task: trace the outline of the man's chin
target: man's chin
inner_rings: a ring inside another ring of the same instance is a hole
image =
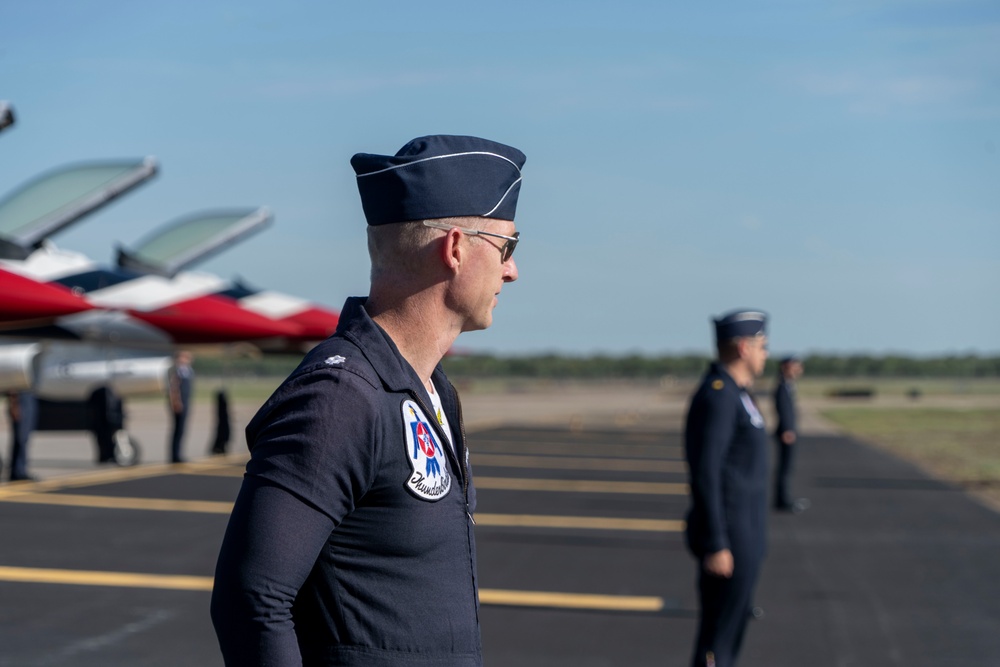
[[[468,320],[462,330],[464,332],[468,332],[488,329],[492,324],[492,310],[483,317],[475,320]]]

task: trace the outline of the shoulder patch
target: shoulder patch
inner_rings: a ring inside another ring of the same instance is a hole
[[[405,484],[409,491],[419,498],[430,501],[438,501],[449,493],[452,482],[452,476],[448,469],[446,454],[429,421],[415,401],[406,399],[401,405],[406,452],[412,471]]]
[[[713,381],[711,385],[712,389],[717,390],[721,390],[724,386],[724,382],[720,379],[717,379]]]

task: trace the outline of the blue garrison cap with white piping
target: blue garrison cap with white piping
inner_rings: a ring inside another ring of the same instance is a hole
[[[730,312],[717,319],[714,319],[716,338],[719,342],[736,338],[757,336],[766,334],[766,324],[767,316],[763,311],[739,310]]]
[[[406,144],[393,156],[359,153],[352,157],[351,163],[356,173],[358,186],[364,212],[369,226],[438,218],[473,216],[513,221],[521,182],[521,168],[527,158],[516,148],[477,137],[449,135],[433,135],[415,139]]]

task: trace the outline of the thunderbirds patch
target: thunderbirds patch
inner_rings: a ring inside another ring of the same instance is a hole
[[[741,392],[741,400],[745,409],[751,418],[751,424],[756,428],[764,428],[764,420],[756,405],[746,392]]]
[[[449,493],[452,481],[452,477],[448,469],[445,450],[439,442],[433,428],[417,404],[411,400],[407,400],[402,403],[403,426],[406,436],[406,449],[413,472],[406,482],[407,488],[414,494],[420,498],[431,501],[439,500]]]

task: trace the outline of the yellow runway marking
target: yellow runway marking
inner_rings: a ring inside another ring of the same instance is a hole
[[[475,519],[477,526],[549,528],[569,528],[653,532],[682,532],[686,523],[682,520],[633,519],[628,518],[561,516],[498,514],[476,513]]]
[[[630,444],[559,443],[539,441],[508,441],[481,439],[470,436],[470,448],[473,458],[478,453],[539,454],[561,454],[581,456],[612,456],[620,458],[645,458],[679,460],[683,454],[681,446]]]
[[[245,473],[245,464],[239,467],[233,466],[221,466],[190,471],[188,474],[209,476],[230,477],[243,477]]]
[[[27,493],[52,491],[70,488],[76,488],[178,474],[215,474],[215,471],[233,470],[236,465],[245,466],[245,459],[235,459],[228,463],[216,460],[181,464],[150,464],[128,467],[119,467],[115,466],[36,482],[16,482],[0,487],[0,500],[13,496],[19,496]]]
[[[202,576],[166,575],[117,572],[31,568],[0,566],[0,581],[30,583],[157,589],[209,592],[213,587],[213,577]],[[620,611],[638,611],[655,612],[663,609],[663,598],[648,596],[624,596],[486,589],[480,589],[480,602],[485,605],[506,605]]]
[[[133,573],[9,567],[0,566],[0,581],[118,587],[147,588],[198,591],[211,591],[213,586],[213,577],[173,575],[164,575]]]
[[[147,498],[103,496],[79,494],[58,494],[27,493],[6,498],[6,502],[19,503],[115,509],[223,514],[230,514],[233,506],[232,502],[182,500]]]
[[[528,479],[493,477],[475,477],[475,486],[480,489],[531,491],[541,491],[595,493],[643,494],[652,495],[687,495],[689,486],[685,483],[620,482],[612,481],[582,480]]]
[[[586,470],[603,470],[633,472],[686,472],[687,468],[684,462],[659,459],[624,459],[542,456],[523,456],[500,454],[474,454],[470,457],[473,466],[488,466],[545,469]]]
[[[664,604],[663,598],[650,596],[628,596],[585,594],[507,590],[491,589],[480,589],[479,596],[481,604],[490,605],[522,606],[615,611],[632,611],[657,612],[663,610]]]
[[[228,515],[234,506],[229,502],[180,500],[145,498],[98,496],[79,494],[45,494],[35,493],[6,499],[7,502],[64,506],[87,507],[103,509],[184,512]],[[544,528],[573,528],[652,532],[678,532],[683,530],[684,522],[677,520],[665,520],[594,517],[476,513],[475,518],[478,525],[489,526]]]
[[[121,468],[117,467],[92,471],[75,475],[36,482],[11,484],[0,488],[0,499],[27,493],[52,491],[67,488],[76,488],[166,475],[180,472],[181,466],[159,465],[152,465]]]

